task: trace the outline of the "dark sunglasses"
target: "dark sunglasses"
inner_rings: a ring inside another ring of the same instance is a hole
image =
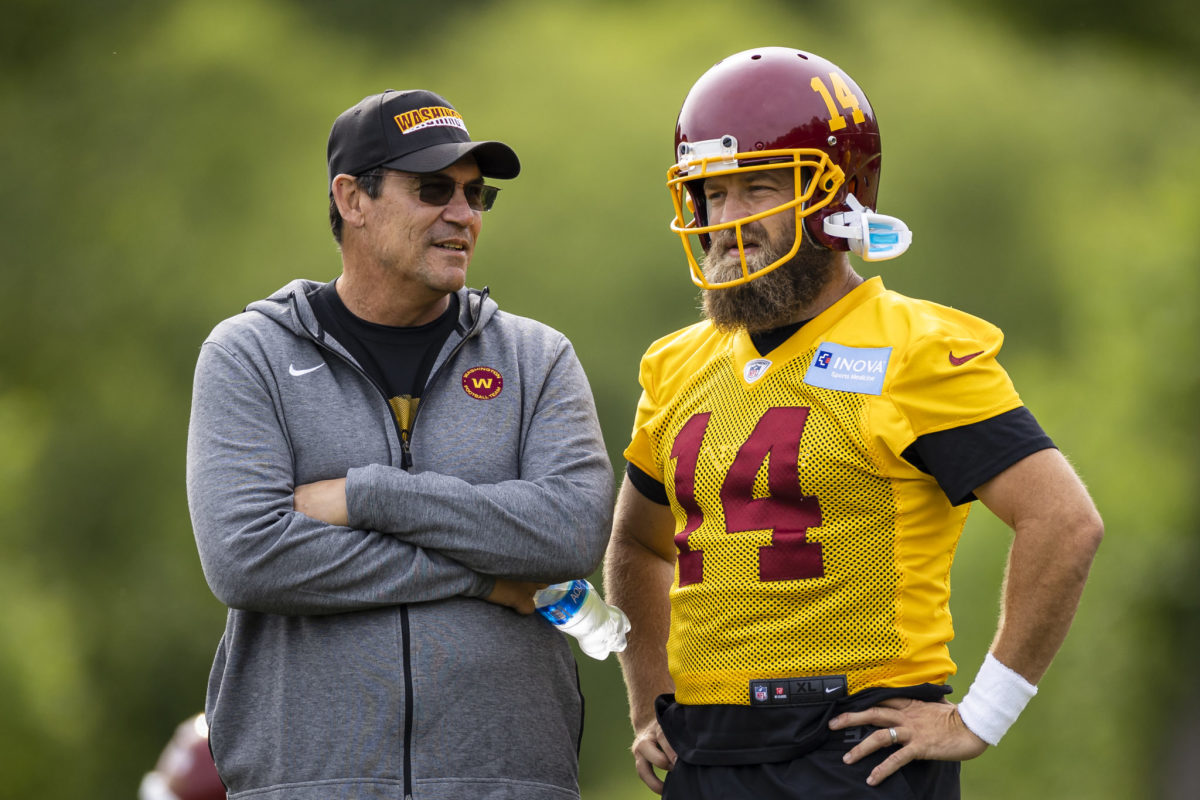
[[[406,178],[416,182],[418,198],[422,203],[433,206],[444,206],[450,203],[457,187],[462,186],[467,205],[475,211],[488,211],[493,207],[499,188],[481,183],[460,183],[443,174],[423,174],[417,175],[394,172],[372,172],[367,174],[385,177],[392,176]]]

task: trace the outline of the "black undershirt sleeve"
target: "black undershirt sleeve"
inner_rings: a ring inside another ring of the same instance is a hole
[[[922,436],[902,452],[903,457],[917,468],[935,478],[953,505],[958,505],[975,500],[974,490],[1026,456],[1055,446],[1028,409],[1022,406],[980,422]]]
[[[625,470],[628,478],[636,489],[649,500],[661,505],[668,505],[669,501],[664,485],[628,461]]]
[[[935,478],[953,505],[958,505],[975,500],[974,490],[1023,458],[1041,450],[1056,447],[1027,408],[1020,407],[983,421],[919,437],[901,455],[915,467]],[[663,505],[669,502],[664,485],[628,461],[625,472],[633,486],[650,501]]]

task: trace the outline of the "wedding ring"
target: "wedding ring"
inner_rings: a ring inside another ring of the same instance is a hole
[[[898,735],[896,730],[894,727],[890,727],[888,730],[892,745],[896,744],[898,740]]]

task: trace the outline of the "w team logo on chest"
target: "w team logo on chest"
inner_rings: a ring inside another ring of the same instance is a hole
[[[489,400],[495,398],[501,393],[503,386],[503,378],[499,372],[489,367],[478,366],[467,370],[462,377],[462,385],[465,392],[473,398],[481,400]]]

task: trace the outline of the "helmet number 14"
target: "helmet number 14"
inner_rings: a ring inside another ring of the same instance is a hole
[[[833,85],[834,92],[843,110],[852,110],[852,119],[857,124],[864,122],[864,116],[859,99],[850,88],[842,76],[835,72],[829,72],[829,78]],[[813,90],[820,94],[826,105],[830,115],[828,122],[831,133],[846,127],[846,121],[835,104],[834,98],[826,84],[820,77],[814,76],[810,83]]]

